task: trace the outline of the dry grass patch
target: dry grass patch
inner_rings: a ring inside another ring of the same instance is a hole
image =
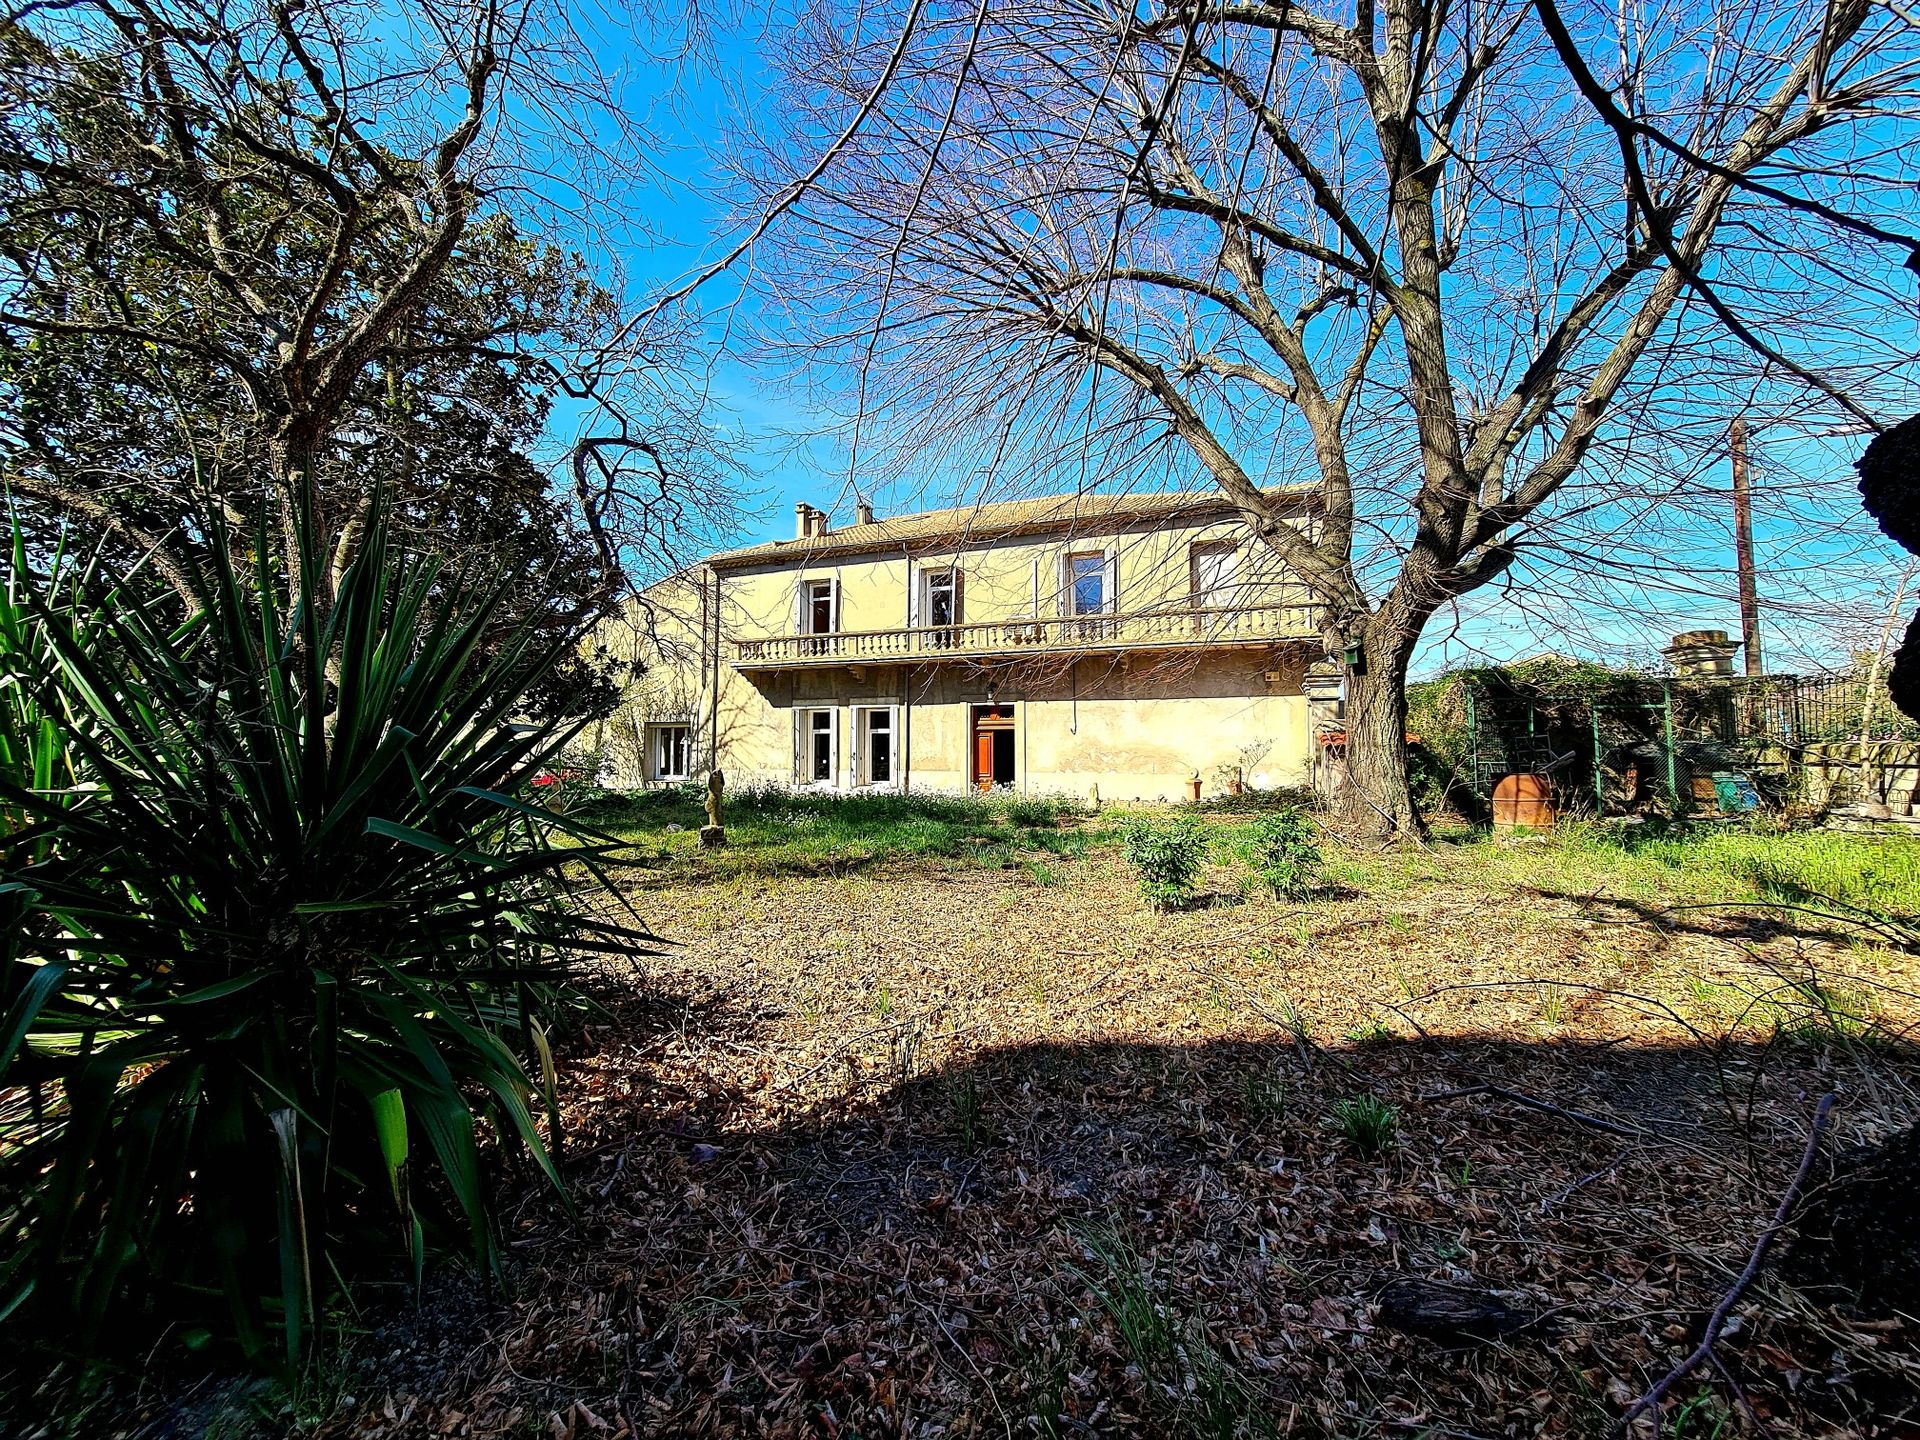
[[[1732,1281],[1800,1154],[1814,1095],[1841,1092],[1836,1149],[1920,1116],[1910,1049],[1920,965],[1838,922],[1791,911],[1673,909],[1699,894],[1696,868],[1542,844],[1471,842],[1406,856],[1336,853],[1318,899],[1285,904],[1243,887],[1223,845],[1202,906],[1155,914],[1110,845],[1037,856],[879,862],[830,874],[748,869],[665,884],[642,872],[635,897],[673,953],[604,979],[605,1012],[563,1048],[561,1082],[577,1216],[558,1216],[529,1185],[512,1234],[514,1288],[493,1302],[454,1299],[426,1311],[446,1347],[433,1367],[394,1367],[425,1321],[400,1306],[365,1345],[352,1395],[310,1428],[327,1435],[1181,1436],[1596,1435],[1697,1339],[1697,1323]],[[1911,1434],[1920,1369],[1912,1328],[1818,1307],[1767,1279],[1722,1351],[1775,1435]],[[1400,1311],[1409,1284],[1469,1293],[1508,1317],[1486,1335],[1421,1333]],[[1666,1435],[1738,1434],[1735,1391],[1710,1372],[1678,1386]],[[1486,1092],[1438,1098],[1492,1083],[1560,1108],[1546,1112]]]

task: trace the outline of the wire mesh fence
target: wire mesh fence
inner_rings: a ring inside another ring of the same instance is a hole
[[[1883,673],[1866,667],[1855,671],[1807,676],[1649,676],[1614,673],[1578,692],[1482,679],[1468,685],[1466,775],[1482,807],[1500,776],[1518,771],[1548,774],[1563,804],[1601,814],[1631,810],[1658,796],[1673,804],[1728,808],[1727,794],[1767,793],[1782,801],[1803,791],[1798,775],[1807,766],[1821,771],[1823,796],[1832,801],[1873,787],[1867,774],[1907,761],[1881,747],[1886,742],[1920,742],[1920,724],[1893,707]],[[1727,791],[1744,780],[1747,790]]]

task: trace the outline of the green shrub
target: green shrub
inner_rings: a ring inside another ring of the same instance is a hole
[[[563,656],[572,637],[495,632],[501,585],[400,553],[376,512],[329,605],[306,591],[278,604],[277,545],[216,537],[204,611],[178,625],[173,595],[32,577],[18,540],[0,613],[0,1130],[0,1314],[46,1338],[171,1327],[180,1335],[226,1334],[257,1356],[280,1334],[290,1362],[303,1353],[339,1276],[409,1257],[417,1272],[430,1245],[456,1237],[485,1266],[496,1254],[479,1146],[482,1130],[523,1150],[558,1184],[533,1112],[543,1097],[551,1121],[553,1068],[545,1034],[570,1001],[568,959],[582,950],[624,948],[644,935],[582,918],[571,892],[598,876],[601,843],[531,798],[568,734],[512,724],[523,694]],[[252,551],[254,573],[236,573],[226,556]],[[301,571],[323,573],[311,548]]]
[[[1312,893],[1322,859],[1313,822],[1301,810],[1290,808],[1263,814],[1250,825],[1250,842],[1254,869],[1259,878],[1279,898],[1299,900]]]
[[[1182,814],[1159,819],[1144,815],[1130,816],[1121,826],[1122,855],[1137,871],[1141,894],[1159,909],[1176,909],[1191,903],[1209,850],[1209,835],[1206,823],[1194,815]]]
[[[1399,1108],[1375,1095],[1367,1093],[1336,1102],[1331,1109],[1334,1121],[1347,1142],[1361,1155],[1374,1156],[1394,1147],[1398,1142]]]

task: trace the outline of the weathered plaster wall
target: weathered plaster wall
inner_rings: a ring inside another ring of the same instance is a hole
[[[905,627],[916,622],[914,595],[920,573],[957,566],[963,574],[962,618],[969,623],[1061,614],[1064,557],[1078,552],[1111,551],[1115,560],[1109,611],[1131,612],[1187,603],[1192,589],[1191,553],[1193,545],[1232,540],[1238,545],[1232,603],[1246,606],[1307,603],[1307,591],[1285,571],[1270,548],[1252,538],[1240,522],[1223,520],[1193,525],[1143,525],[1083,535],[1009,539],[883,554],[809,560],[803,551],[788,559],[724,571],[721,587],[723,616],[730,638],[795,634],[799,587],[808,580],[835,579],[839,584],[840,631],[863,632]]]
[[[963,624],[1060,614],[1065,556],[1097,550],[1110,555],[1108,611],[1182,610],[1193,603],[1194,546],[1235,542],[1235,578],[1223,599],[1233,608],[1307,602],[1306,590],[1238,520],[1217,517],[1178,524],[1164,518],[974,542],[963,535],[888,553],[810,556],[805,542],[765,563],[700,566],[657,587],[596,639],[639,662],[620,709],[588,737],[601,751],[605,778],[618,785],[649,784],[649,726],[686,723],[695,729],[694,772],[717,760],[733,784],[796,784],[796,709],[834,708],[838,737],[838,789],[855,786],[855,706],[898,706],[895,733],[901,784],[922,791],[962,791],[971,785],[971,707],[995,699],[1016,708],[1016,789],[1084,796],[1097,784],[1106,798],[1182,798],[1197,771],[1208,793],[1221,792],[1233,772],[1262,787],[1307,783],[1310,751],[1300,644],[1184,653],[1140,651],[1071,661],[1055,654],[1023,666],[838,664],[742,672],[726,660],[739,639],[795,634],[803,582],[828,577],[838,582],[840,632],[891,630],[925,622],[915,601],[923,571],[957,566],[963,576]]]
[[[892,705],[907,764],[896,782],[918,792],[957,792],[968,789],[972,709],[990,702],[1013,706],[1015,722],[1015,790],[1085,797],[1096,784],[1105,799],[1181,799],[1197,771],[1208,794],[1219,794],[1237,769],[1258,789],[1307,783],[1309,767],[1308,707],[1300,689],[1301,661],[1298,650],[1192,658],[1151,667],[1103,660],[1023,677],[1003,669],[987,672],[965,667],[838,667],[770,674],[752,680],[733,674],[723,686],[721,764],[735,784],[793,784],[795,709],[833,707],[839,728],[840,788],[853,788],[853,717],[856,706]]]

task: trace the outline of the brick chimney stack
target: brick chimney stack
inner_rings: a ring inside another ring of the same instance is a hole
[[[869,526],[875,523],[874,512],[871,503],[863,500],[856,504],[856,523],[863,526]]]
[[[795,536],[796,540],[809,538],[811,533],[811,525],[812,507],[805,502],[797,502],[794,508],[796,525]]]

